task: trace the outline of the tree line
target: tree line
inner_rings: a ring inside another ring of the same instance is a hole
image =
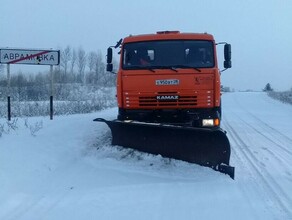
[[[80,83],[84,85],[89,84],[102,85],[106,86],[110,86],[114,85],[116,76],[106,72],[106,65],[104,61],[104,56],[101,51],[94,51],[86,52],[81,46],[77,49],[70,46],[60,49],[60,65],[54,68],[54,83]],[[21,70],[20,72],[11,74],[11,86],[25,86],[35,84],[46,84],[50,78],[50,74],[49,71],[45,72],[33,73],[23,73]],[[4,65],[1,65],[0,70],[1,73],[0,77],[0,86],[3,86],[7,84],[6,73],[5,75]]]
[[[60,48],[60,65],[54,67],[53,74],[54,83],[56,88],[55,90],[56,95],[66,93],[61,90],[72,88],[73,87],[68,85],[74,85],[74,88],[79,87],[110,87],[115,85],[116,77],[114,74],[106,72],[105,57],[100,50],[86,52],[82,47],[74,48],[68,45],[64,48]],[[38,100],[47,98],[49,91],[50,79],[51,81],[50,71],[34,73],[25,73],[21,71],[11,74],[10,82],[11,88],[11,96],[21,100]],[[0,90],[1,100],[5,99],[7,92],[7,77],[5,71],[4,65],[0,65]],[[118,66],[117,61],[114,61],[116,67]]]

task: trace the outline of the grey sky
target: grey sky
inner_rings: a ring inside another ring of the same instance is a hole
[[[75,48],[81,46],[87,51],[100,50],[105,54],[107,46],[112,45],[121,38],[130,34],[151,33],[163,30],[179,30],[183,32],[207,32],[213,34],[217,42],[226,41],[232,44],[233,56],[233,68],[222,73],[222,84],[239,90],[248,89],[261,90],[269,81],[276,90],[289,90],[292,86],[292,46],[291,42],[292,30],[291,24],[292,18],[292,0],[246,0],[242,1],[236,0],[191,0],[187,1],[179,0],[150,0],[146,1],[130,0],[85,0],[81,1],[63,0],[0,0],[0,47],[43,48],[55,48],[69,45]],[[218,48],[218,55],[222,57],[222,49]],[[12,67],[15,71],[20,67]]]

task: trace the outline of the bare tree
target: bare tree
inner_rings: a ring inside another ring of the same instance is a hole
[[[63,67],[64,71],[63,81],[65,82],[67,80],[67,76],[68,66],[70,61],[72,57],[71,47],[69,46],[68,46],[63,50],[61,50],[61,61],[60,65]]]
[[[73,76],[74,72],[74,68],[76,63],[77,57],[77,53],[75,49],[73,49],[72,52],[71,63],[70,72]]]
[[[81,47],[78,49],[77,58],[78,75],[77,79],[78,81],[83,83],[86,84],[85,72],[86,62],[86,54],[85,50]]]
[[[104,76],[105,70],[105,65],[103,61],[103,57],[101,51],[98,51],[95,64],[94,69],[94,79],[95,83],[98,83],[100,80],[102,75],[103,76]]]
[[[92,51],[92,53],[91,51],[88,55],[88,60],[87,64],[89,69],[89,72],[87,78],[88,83],[94,83],[95,79],[94,78],[94,68],[96,64],[97,58],[97,53]]]
[[[91,51],[88,55],[88,64],[87,62],[89,70],[90,73],[93,72],[94,67],[97,59],[97,55],[96,53],[92,51],[92,53]]]

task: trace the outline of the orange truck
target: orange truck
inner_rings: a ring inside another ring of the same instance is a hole
[[[138,150],[186,161],[209,167],[229,175],[234,179],[234,167],[229,166],[230,152],[230,145],[225,131],[220,128],[221,112],[220,72],[216,52],[216,44],[212,35],[205,33],[181,33],[177,31],[162,31],[155,34],[137,35],[132,35],[120,40],[114,48],[120,48],[120,61],[117,76],[117,89],[118,115],[116,120],[110,121],[98,118],[94,120],[107,123],[112,132],[112,144],[133,148]],[[231,45],[226,43],[219,43],[224,45],[224,69],[231,68]],[[112,56],[114,47],[109,47],[107,54],[107,71],[113,72]]]

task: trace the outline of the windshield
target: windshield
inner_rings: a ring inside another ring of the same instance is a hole
[[[161,69],[168,68],[209,68],[214,67],[214,56],[213,43],[212,41],[196,40],[167,40],[163,41],[150,41],[130,43],[124,44],[123,51],[123,69],[151,69],[157,68]]]

